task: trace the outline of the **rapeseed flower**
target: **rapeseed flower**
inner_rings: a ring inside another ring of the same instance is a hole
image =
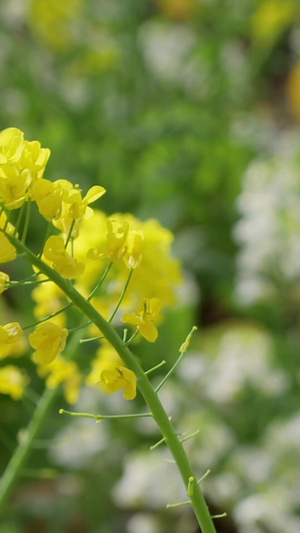
[[[47,240],[44,247],[44,258],[51,262],[53,268],[60,274],[67,279],[72,279],[80,276],[83,272],[85,268],[85,264],[79,262],[68,254],[65,249],[64,239],[62,237],[55,235],[51,235]]]
[[[60,187],[62,191],[62,211],[60,216],[58,219],[53,221],[53,225],[62,231],[63,235],[67,236],[72,228],[72,237],[77,238],[79,231],[79,221],[91,218],[93,214],[93,210],[89,206],[89,204],[94,202],[105,194],[106,190],[100,186],[92,186],[83,199],[82,195],[82,191],[67,180],[56,180],[55,185]]]
[[[126,221],[121,223],[115,220],[109,218],[107,221],[107,241],[105,246],[90,249],[87,254],[87,259],[97,259],[108,258],[111,262],[115,262],[121,260],[124,256],[127,250],[126,241],[129,229],[129,225]]]
[[[23,205],[28,196],[28,188],[31,183],[31,177],[30,173],[28,169],[20,170],[17,169],[13,166],[5,165],[0,167],[0,196],[4,205],[8,209],[17,209]]]
[[[101,381],[99,384],[99,376],[103,370],[113,370],[117,367],[123,365],[123,361],[118,354],[107,341],[103,341],[105,342],[101,342],[101,345],[97,351],[96,358],[92,362],[92,367],[90,372],[86,379],[87,385],[93,387],[101,386],[102,385]]]
[[[0,134],[0,165],[12,165],[18,163],[22,155],[23,150],[25,145],[24,138],[24,133],[20,130],[16,128],[8,128],[1,131]]]
[[[42,216],[48,221],[59,218],[62,208],[62,192],[61,188],[54,183],[42,178],[34,182],[31,188],[31,198],[35,201]]]
[[[9,323],[3,326],[0,326],[0,358],[2,358],[6,355],[9,350],[9,345],[16,343],[23,337],[23,330],[18,322],[12,322],[14,323]]]
[[[161,301],[157,298],[152,298],[150,299],[145,299],[143,305],[143,309],[136,314],[125,313],[122,318],[122,322],[133,325],[138,327],[139,331],[144,338],[150,342],[155,342],[158,336],[158,332],[153,322],[156,318],[161,308]]]
[[[4,233],[0,232],[0,264],[1,264],[12,261],[17,258],[17,251],[15,247],[11,244],[9,240]]]
[[[100,380],[106,392],[111,393],[115,393],[124,387],[124,398],[129,400],[133,399],[136,395],[136,375],[129,369],[123,366],[118,366],[112,370],[107,369],[102,371],[100,375]]]
[[[22,151],[22,155],[19,161],[19,166],[21,170],[26,169],[30,172],[31,177],[33,181],[42,178],[45,168],[50,156],[50,150],[47,148],[42,148],[39,141],[25,141],[24,146],[24,150]]]
[[[36,349],[35,356],[37,362],[43,364],[50,364],[57,356],[60,353],[64,350],[66,343],[66,339],[68,335],[68,330],[52,322],[49,321],[39,324],[36,328],[34,332],[29,335],[29,342],[32,348]]]
[[[18,368],[12,365],[8,365],[0,369],[0,394],[9,394],[13,400],[19,400],[23,396],[25,388],[29,380],[25,373]]]
[[[140,231],[130,231],[127,238],[127,249],[124,257],[124,261],[127,267],[131,269],[135,269],[140,265],[142,257],[142,253],[144,237],[143,233]]]

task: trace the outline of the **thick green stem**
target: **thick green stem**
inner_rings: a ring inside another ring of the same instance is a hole
[[[79,309],[97,326],[117,352],[126,365],[135,373],[138,379],[138,388],[158,425],[167,445],[170,449],[176,462],[187,490],[188,491],[191,483],[191,479],[195,480],[195,476],[183,447],[176,434],[172,424],[148,378],[130,350],[123,342],[115,330],[83,296],[66,280],[29,250],[25,245],[12,236],[6,235],[19,252],[25,254],[28,260],[51,279],[68,297],[74,304]],[[216,533],[213,521],[208,509],[203,495],[196,481],[193,484],[193,490],[188,492],[194,511],[203,533]]]

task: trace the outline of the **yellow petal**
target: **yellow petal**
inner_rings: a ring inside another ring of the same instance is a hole
[[[149,323],[142,324],[140,325],[139,330],[142,336],[148,341],[152,343],[154,343],[156,340],[158,336],[158,332],[156,328],[152,322],[147,322]]]
[[[105,189],[101,186],[94,186],[90,188],[84,198],[84,203],[85,203],[89,204],[92,203],[98,199],[106,193],[106,189]]]

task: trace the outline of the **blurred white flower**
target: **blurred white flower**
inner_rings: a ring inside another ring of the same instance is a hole
[[[109,440],[103,421],[100,426],[96,423],[92,424],[90,420],[85,420],[75,419],[57,434],[54,441],[49,448],[49,456],[54,463],[71,468],[75,470],[88,466],[99,452],[109,446]]]
[[[126,457],[124,472],[122,477],[115,487],[113,492],[113,496],[117,504],[124,507],[137,508],[143,507],[155,509],[160,509],[169,503],[174,503],[186,499],[185,489],[180,479],[179,473],[173,464],[165,461],[169,459],[169,456],[164,448],[151,451],[138,451]]]
[[[242,215],[234,230],[234,237],[240,245],[240,251],[237,260],[237,281],[236,296],[239,302],[245,304],[252,304],[258,301],[275,297],[283,283],[297,284],[300,274],[300,203],[299,168],[295,146],[291,136],[287,134],[282,136],[275,143],[274,150],[277,149],[277,155],[265,161],[258,160],[251,164],[244,177],[243,184],[243,190],[238,201],[238,209]]]
[[[160,533],[161,527],[156,517],[151,514],[147,513],[138,513],[129,519],[127,526],[127,533]]]

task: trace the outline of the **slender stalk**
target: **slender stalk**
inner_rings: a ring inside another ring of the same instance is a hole
[[[57,393],[57,389],[46,389],[40,399],[37,407],[30,422],[25,435],[20,442],[17,447],[0,481],[0,513],[4,508],[6,503],[18,479],[22,474],[22,471],[25,464],[31,451],[33,442],[43,426],[43,425]]]
[[[127,290],[133,273],[133,269],[131,269],[128,276],[126,283],[120,297],[115,309],[112,314],[108,320],[109,323],[111,323],[117,312],[123,300]]]
[[[47,240],[51,233],[52,227],[53,227],[51,222],[48,222],[47,228],[45,234],[42,244],[40,252],[38,255],[38,257],[41,257],[43,253],[44,247]]]
[[[20,209],[18,215],[15,225],[14,235],[17,235],[21,221],[24,212],[24,208],[25,206],[23,203],[23,205]]]
[[[15,486],[18,479],[22,474],[35,440],[42,429],[47,419],[48,414],[60,389],[60,387],[53,389],[45,389],[39,400],[25,434],[19,443],[13,454],[9,463],[0,481],[0,513],[5,507],[7,501]],[[80,333],[76,333],[72,338],[68,345],[65,355],[71,359],[79,342],[80,337]]]
[[[70,308],[73,304],[74,303],[70,302],[67,304],[59,310],[31,324],[26,326],[23,326],[23,330],[31,329],[31,328],[36,326],[57,316],[61,313],[65,311],[66,309]],[[72,331],[72,332],[78,329],[81,329],[87,325],[85,324],[82,326],[77,327],[79,328],[74,328]]]
[[[109,272],[110,271],[113,264],[114,263],[110,262],[104,271],[99,281],[98,281],[93,289],[87,299],[87,301],[90,301],[92,298],[100,288],[101,287]]]
[[[70,228],[66,241],[65,245],[65,249],[66,249],[68,245],[71,238],[73,229],[75,224],[75,220],[73,220],[71,224]]]
[[[187,337],[185,342],[182,345],[180,349],[180,354],[174,364],[169,371],[164,377],[155,390],[156,390],[157,393],[163,386],[177,367],[185,354],[189,344],[191,338],[194,332],[197,329],[194,325],[191,331]]]
[[[30,217],[31,211],[31,201],[28,201],[26,205],[26,209],[24,225],[22,237],[21,241],[24,245],[25,244],[28,230],[29,226]]]
[[[97,326],[117,352],[126,365],[135,373],[138,378],[138,386],[141,393],[153,416],[159,427],[165,441],[171,451],[176,462],[187,490],[190,485],[190,478],[196,478],[182,444],[179,440],[166,412],[163,407],[156,392],[153,388],[148,378],[130,350],[124,343],[110,323],[104,319],[100,313],[65,279],[49,266],[29,250],[26,246],[11,235],[7,235],[7,237],[20,253],[24,253],[25,257],[42,272],[48,276],[68,297],[74,304],[84,314]],[[196,482],[193,484],[193,490],[190,496],[191,502],[196,516],[203,533],[216,533],[213,521],[200,488]]]
[[[63,409],[59,409],[59,414],[66,414],[72,417],[87,418],[95,419],[96,421],[100,422],[101,420],[118,419],[128,419],[139,418],[152,417],[152,413],[138,413],[132,414],[110,415],[99,415],[101,414],[96,415],[88,413],[73,412],[67,411]]]

